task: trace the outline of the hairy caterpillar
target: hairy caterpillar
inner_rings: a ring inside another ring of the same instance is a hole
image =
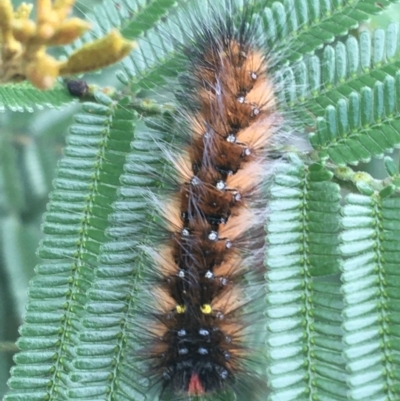
[[[176,397],[200,396],[225,392],[234,383],[241,383],[243,388],[254,390],[248,379],[251,375],[250,366],[263,345],[255,334],[263,329],[259,327],[260,319],[254,299],[263,295],[262,283],[265,203],[261,193],[262,180],[270,173],[267,155],[272,139],[280,130],[281,118],[277,108],[274,83],[270,71],[269,58],[263,37],[259,35],[257,24],[251,20],[254,4],[239,8],[230,0],[226,0],[221,8],[215,7],[208,2],[208,12],[203,22],[193,17],[191,31],[180,49],[185,57],[185,74],[180,77],[181,89],[178,98],[179,115],[174,127],[185,140],[185,145],[175,152],[165,151],[166,157],[174,164],[178,183],[175,193],[166,200],[158,203],[162,219],[166,222],[168,241],[149,252],[154,259],[158,280],[152,290],[156,310],[151,313],[152,321],[147,324],[153,343],[142,353],[150,359],[151,373],[160,384],[164,393],[174,393]]]

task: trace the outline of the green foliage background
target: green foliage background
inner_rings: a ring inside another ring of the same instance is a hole
[[[71,98],[61,84],[50,92],[37,92],[28,85],[8,85],[0,87],[0,173],[0,396],[4,396],[19,326],[23,321],[12,375],[7,400],[133,400],[154,399],[127,356],[134,353],[135,341],[132,334],[146,259],[137,245],[147,240],[149,233],[136,223],[154,218],[141,195],[141,189],[160,186],[164,167],[159,149],[149,138],[143,118],[168,116],[168,105],[154,95],[177,70],[176,54],[170,41],[155,28],[170,23],[169,29],[185,30],[185,20],[179,14],[183,1],[104,0],[78,3],[75,12],[94,21],[94,30],[84,41],[116,25],[130,39],[142,37],[139,48],[119,66],[87,79],[100,85],[112,85],[133,98],[112,99],[100,92],[84,105]],[[400,244],[400,184],[396,153],[383,157],[400,146],[400,84],[399,7],[394,1],[284,0],[265,2],[257,18],[272,44],[279,43],[289,53],[280,67],[284,89],[280,92],[282,107],[295,112],[298,129],[309,132],[311,151],[284,150],[287,161],[273,178],[270,191],[268,230],[266,312],[267,343],[265,348],[271,400],[400,400]],[[142,165],[161,173],[160,181],[144,175]],[[168,139],[168,132],[151,131],[154,138]],[[158,103],[146,101],[149,96]]]

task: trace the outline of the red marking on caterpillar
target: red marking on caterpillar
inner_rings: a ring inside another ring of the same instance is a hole
[[[260,253],[264,245],[262,230],[264,224],[265,204],[260,192],[260,186],[269,167],[267,153],[274,136],[279,131],[281,120],[276,104],[275,89],[269,71],[267,51],[256,39],[256,27],[249,23],[250,7],[244,9],[236,21],[231,14],[232,2],[228,1],[230,11],[223,15],[214,15],[212,5],[208,15],[215,19],[206,23],[194,22],[190,46],[181,49],[187,56],[186,71],[182,79],[182,92],[179,106],[180,116],[175,123],[187,139],[188,144],[175,154],[166,150],[166,156],[174,164],[179,183],[177,191],[160,207],[162,216],[168,222],[169,242],[151,252],[161,276],[156,291],[152,290],[157,303],[151,330],[155,341],[147,352],[151,362],[151,371],[162,384],[163,391],[186,397],[222,392],[238,381],[250,388],[248,366],[261,344],[252,346],[249,333],[263,319],[252,305],[257,296],[256,277],[262,278],[264,270]]]
[[[190,378],[188,389],[188,394],[191,395],[200,395],[204,394],[204,389],[200,379],[197,373],[194,372]]]

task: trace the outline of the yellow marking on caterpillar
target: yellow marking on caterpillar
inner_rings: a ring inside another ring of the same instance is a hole
[[[186,306],[184,305],[177,305],[176,308],[176,310],[178,314],[182,314],[186,312]]]
[[[201,306],[200,309],[203,314],[210,314],[212,311],[212,306],[209,304],[205,304]]]

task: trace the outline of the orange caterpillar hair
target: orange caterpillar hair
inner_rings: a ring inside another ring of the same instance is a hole
[[[189,138],[189,144],[173,159],[179,178],[179,189],[164,209],[164,216],[170,223],[170,240],[163,249],[158,249],[155,259],[162,277],[157,296],[160,300],[154,332],[156,339],[149,353],[154,371],[159,373],[164,389],[169,388],[176,394],[192,396],[206,395],[226,388],[243,370],[242,363],[248,352],[244,338],[246,327],[241,312],[245,303],[246,294],[243,277],[248,270],[263,274],[262,257],[256,252],[263,248],[262,219],[256,209],[265,206],[260,195],[260,185],[268,167],[266,154],[274,134],[279,128],[280,119],[276,107],[274,88],[269,72],[266,51],[257,41],[255,27],[249,22],[250,8],[246,8],[237,22],[230,15],[214,18],[214,23],[194,23],[192,42],[182,50],[187,56],[186,76],[181,77],[183,94],[180,107],[181,116],[177,123]]]

